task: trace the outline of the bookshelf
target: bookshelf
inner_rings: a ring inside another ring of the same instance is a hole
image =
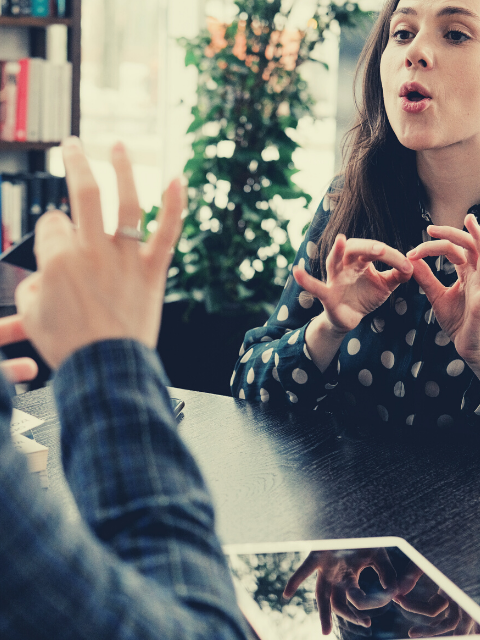
[[[72,64],[72,99],[71,110],[72,120],[71,133],[79,136],[80,128],[80,77],[81,55],[81,0],[70,0],[70,17],[64,18],[48,17],[44,18],[25,16],[20,17],[0,16],[0,37],[4,42],[4,48],[0,48],[0,59],[18,59],[22,57],[47,57],[47,28],[53,25],[63,25],[67,27],[67,58]],[[47,163],[47,151],[58,144],[57,142],[10,142],[0,141],[0,171],[9,171],[13,172],[26,171],[45,171]]]

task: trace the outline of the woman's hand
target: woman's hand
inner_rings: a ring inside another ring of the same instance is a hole
[[[167,274],[172,254],[172,248],[178,239],[182,227],[183,190],[178,179],[167,190],[157,229],[144,245],[126,234],[129,230],[133,236],[141,214],[134,183],[132,169],[123,145],[119,144],[112,149],[112,162],[117,175],[119,199],[119,230],[126,229],[112,237],[104,233],[99,190],[78,139],[72,137],[62,145],[73,218],[78,230],[60,211],[50,212],[41,217],[36,227],[35,252],[39,270],[21,282],[16,292],[16,303],[27,334],[49,365],[55,369],[72,353],[82,347],[97,341],[112,339],[135,339],[154,349],[157,342]]]
[[[0,369],[5,376],[13,383],[25,382],[34,379],[38,372],[38,367],[34,360],[30,358],[25,357],[23,358],[16,358],[4,361],[0,363]],[[0,319],[0,347],[10,344],[26,340],[27,338],[20,316],[16,315]]]
[[[332,611],[349,622],[362,627],[370,627],[371,620],[367,610],[381,608],[389,603],[397,591],[396,573],[384,548],[375,548],[350,551],[312,551],[289,579],[283,594],[285,598],[291,598],[302,583],[317,570],[316,597],[323,636],[332,632]],[[359,587],[359,577],[365,567],[373,567],[379,578],[383,590],[367,596]]]
[[[480,228],[473,213],[465,217],[465,225],[469,233],[452,227],[430,225],[427,232],[439,241],[422,243],[407,254],[414,267],[414,277],[424,291],[431,304],[436,317],[442,329],[454,344],[459,355],[463,358],[476,374],[480,375]],[[422,257],[445,255],[449,261],[455,265],[458,278],[453,287],[445,287],[440,283]]]
[[[345,235],[339,234],[326,261],[327,281],[323,283],[310,275],[302,268],[294,267],[293,274],[298,284],[320,300],[324,308],[324,313],[333,330],[339,334],[345,334],[355,328],[365,316],[373,311],[386,301],[392,292],[401,284],[409,280],[414,270],[409,260],[397,250],[377,241],[362,239],[346,239]],[[382,272],[377,271],[372,262],[377,260],[389,265],[392,269]]]

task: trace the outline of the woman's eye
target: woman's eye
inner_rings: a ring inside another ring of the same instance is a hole
[[[470,39],[470,36],[460,31],[456,30],[450,30],[452,31],[448,31],[445,37],[449,40],[456,44],[457,43],[461,43],[466,41]]]
[[[392,36],[393,39],[397,41],[406,41],[411,39],[415,36],[413,34],[407,30],[403,29],[402,29],[395,31]]]

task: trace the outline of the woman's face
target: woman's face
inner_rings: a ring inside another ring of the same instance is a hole
[[[480,149],[480,0],[400,0],[391,20],[389,40],[382,57],[380,71],[386,112],[390,123],[400,142],[406,147],[414,150],[439,149],[466,141],[476,141]]]

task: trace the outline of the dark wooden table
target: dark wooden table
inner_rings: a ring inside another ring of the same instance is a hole
[[[396,535],[405,538],[480,604],[480,469],[477,440],[463,437],[456,442],[403,442],[357,441],[340,436],[330,421],[315,415],[308,417],[224,397],[172,388],[171,395],[184,399],[187,404],[179,421],[180,432],[198,459],[212,492],[217,510],[217,528],[224,543]],[[47,421],[35,430],[37,440],[50,446],[49,472],[51,484],[50,491],[71,506],[59,465],[58,422],[50,389],[43,389],[14,398],[15,406]]]

